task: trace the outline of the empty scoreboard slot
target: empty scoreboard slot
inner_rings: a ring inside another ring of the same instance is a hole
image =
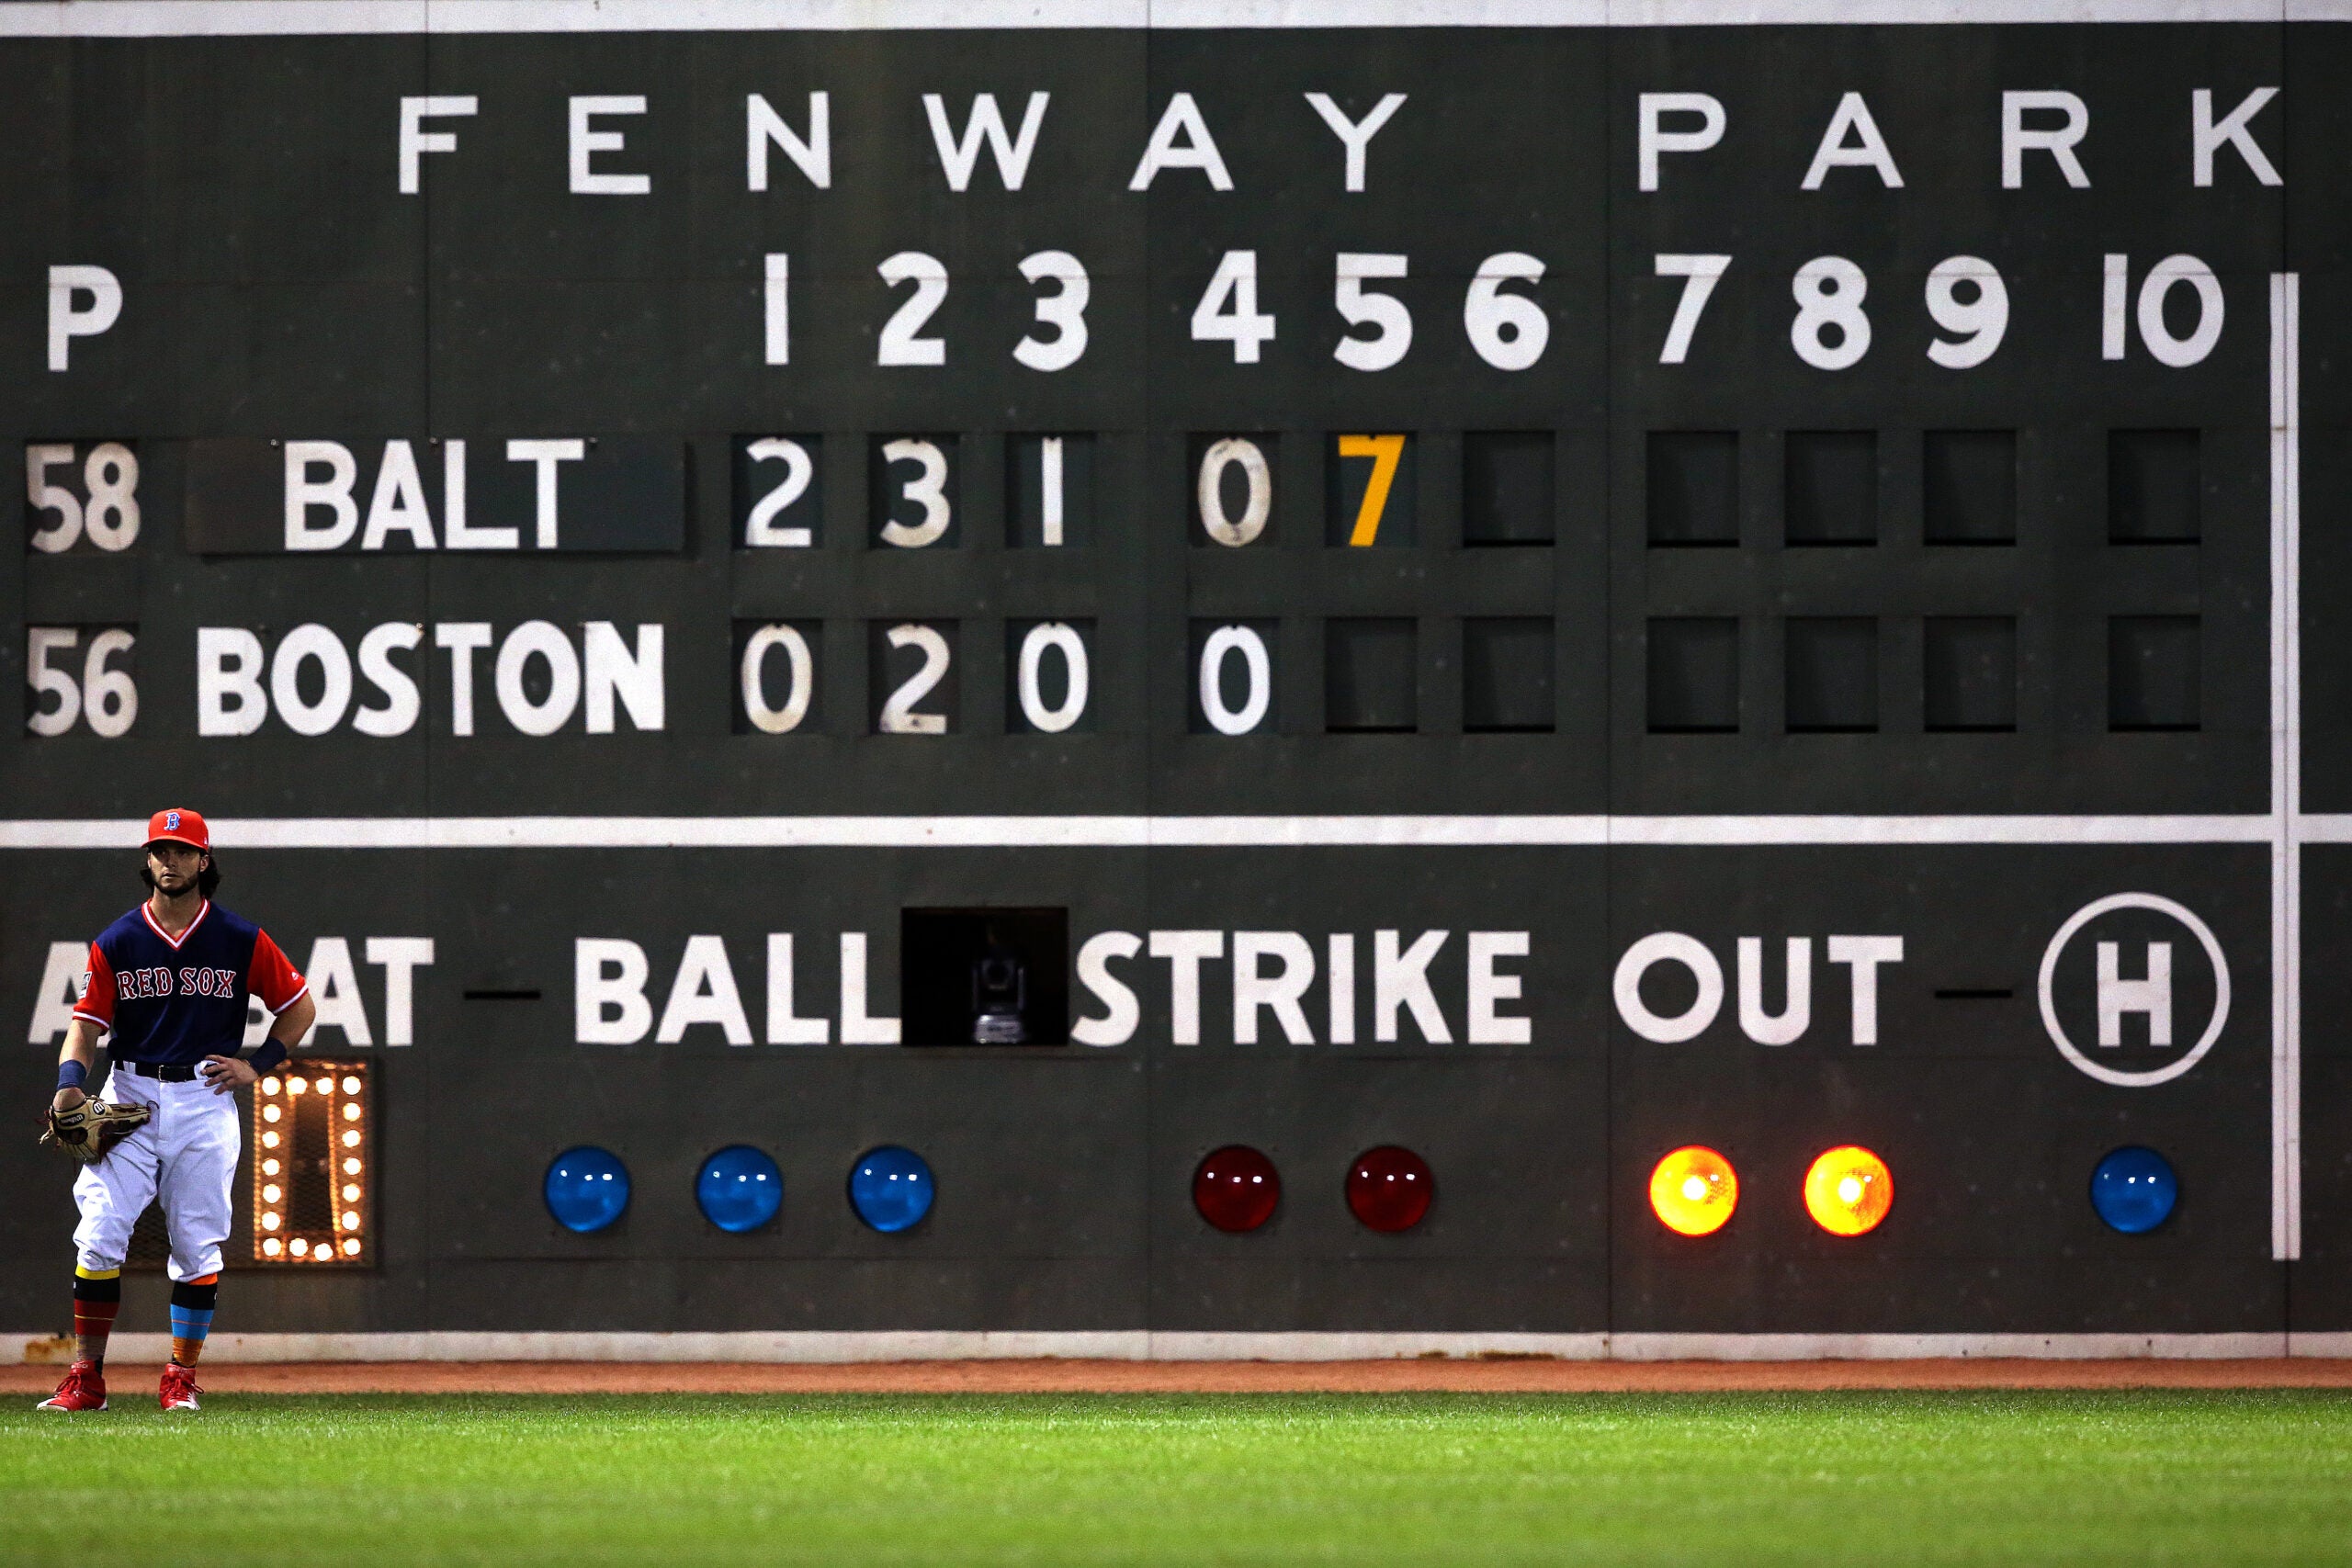
[[[1487,432],[1468,434],[1464,437],[1463,541],[1470,547],[1550,545],[1555,539],[1554,441],[1550,432]]]
[[[1874,546],[1878,536],[1878,467],[1875,432],[1790,432],[1785,438],[1785,491],[1784,538],[1790,546]]]
[[[2011,987],[1947,987],[1935,989],[1933,996],[1939,1000],[2006,1000],[2013,998],[2014,991]]]
[[[1326,729],[1334,733],[1411,733],[1418,725],[1418,643],[1416,621],[1406,617],[1333,618],[1326,623]]]
[[[1069,1038],[1069,951],[1067,909],[1059,908],[903,908],[900,919],[900,1011],[903,1043],[911,1046],[1065,1044]]]
[[[2016,544],[2016,432],[2006,430],[1928,431],[1924,435],[1922,484],[1925,541],[1933,545],[1997,546]]]
[[[1464,729],[1473,732],[1547,732],[1555,729],[1554,627],[1550,620],[1533,617],[1468,618],[1463,623]]]
[[[2192,731],[2201,728],[2199,618],[2193,615],[2112,616],[2109,621],[2109,729],[2117,731]]]
[[[1653,733],[1717,733],[1739,729],[1739,622],[1734,617],[1660,617],[1647,623],[1647,728]]]
[[[2114,430],[2109,435],[2109,536],[2110,543],[2123,545],[2195,543],[2201,539],[2201,471],[2200,432],[2193,430]]]
[[[1646,537],[1652,547],[1736,547],[1739,541],[1738,491],[1738,438],[1735,432],[1650,432],[1646,441]]]
[[[1878,624],[1871,617],[1792,617],[1785,622],[1785,728],[1792,733],[1868,733],[1878,729]]]
[[[2017,729],[2016,619],[2008,616],[1929,616],[1923,625],[1923,714],[1925,728],[1931,732],[2006,732]]]

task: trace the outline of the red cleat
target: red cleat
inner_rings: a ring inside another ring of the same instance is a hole
[[[101,1411],[107,1408],[107,1395],[104,1379],[96,1365],[87,1360],[77,1360],[72,1366],[53,1395],[37,1405],[38,1409],[71,1412]]]
[[[159,1388],[159,1402],[163,1411],[186,1410],[194,1411],[200,1408],[197,1395],[201,1392],[197,1383],[193,1369],[175,1362],[167,1364],[163,1372]]]

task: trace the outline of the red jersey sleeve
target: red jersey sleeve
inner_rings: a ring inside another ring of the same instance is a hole
[[[281,1012],[307,989],[307,979],[295,968],[266,931],[257,934],[247,977],[249,989],[273,1015]]]
[[[94,942],[91,946],[80,996],[74,1010],[74,1017],[88,1020],[106,1031],[112,1031],[117,987],[114,973],[102,950]]]

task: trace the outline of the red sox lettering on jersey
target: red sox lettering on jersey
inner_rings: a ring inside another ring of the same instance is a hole
[[[94,942],[75,1015],[113,1032],[113,1058],[164,1065],[194,1065],[211,1054],[235,1055],[243,1036],[249,992],[275,1015],[305,992],[308,984],[269,936],[251,922],[207,900],[187,930],[175,941],[163,931],[143,903],[114,922]]]

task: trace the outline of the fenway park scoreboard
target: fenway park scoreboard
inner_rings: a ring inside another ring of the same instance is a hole
[[[1739,1350],[1741,1345],[2265,1350],[2352,1332],[2352,984],[2346,457],[2352,26],[2324,6],[2028,5],[1961,27],[1936,6],[1663,7],[1239,5],[266,4],[83,2],[0,6],[0,449],[23,465],[0,569],[24,715],[0,739],[0,986],[28,1041],[1,1079],[27,1114],[46,1091],[86,940],[137,897],[137,820],[175,804],[214,818],[229,905],[266,924],[311,977],[321,1020],[302,1062],[250,1108],[236,1238],[239,1327],[263,1332],[1027,1331],[1030,1348]],[[0,1303],[28,1330],[54,1319],[72,1207],[28,1137],[1,1150]],[[930,1186],[904,1224],[857,1185],[881,1149]],[[627,1201],[583,1212],[573,1168],[611,1175]],[[723,1184],[758,1178],[783,1201],[730,1209]],[[1271,1216],[1216,1187],[1274,1181]]]

